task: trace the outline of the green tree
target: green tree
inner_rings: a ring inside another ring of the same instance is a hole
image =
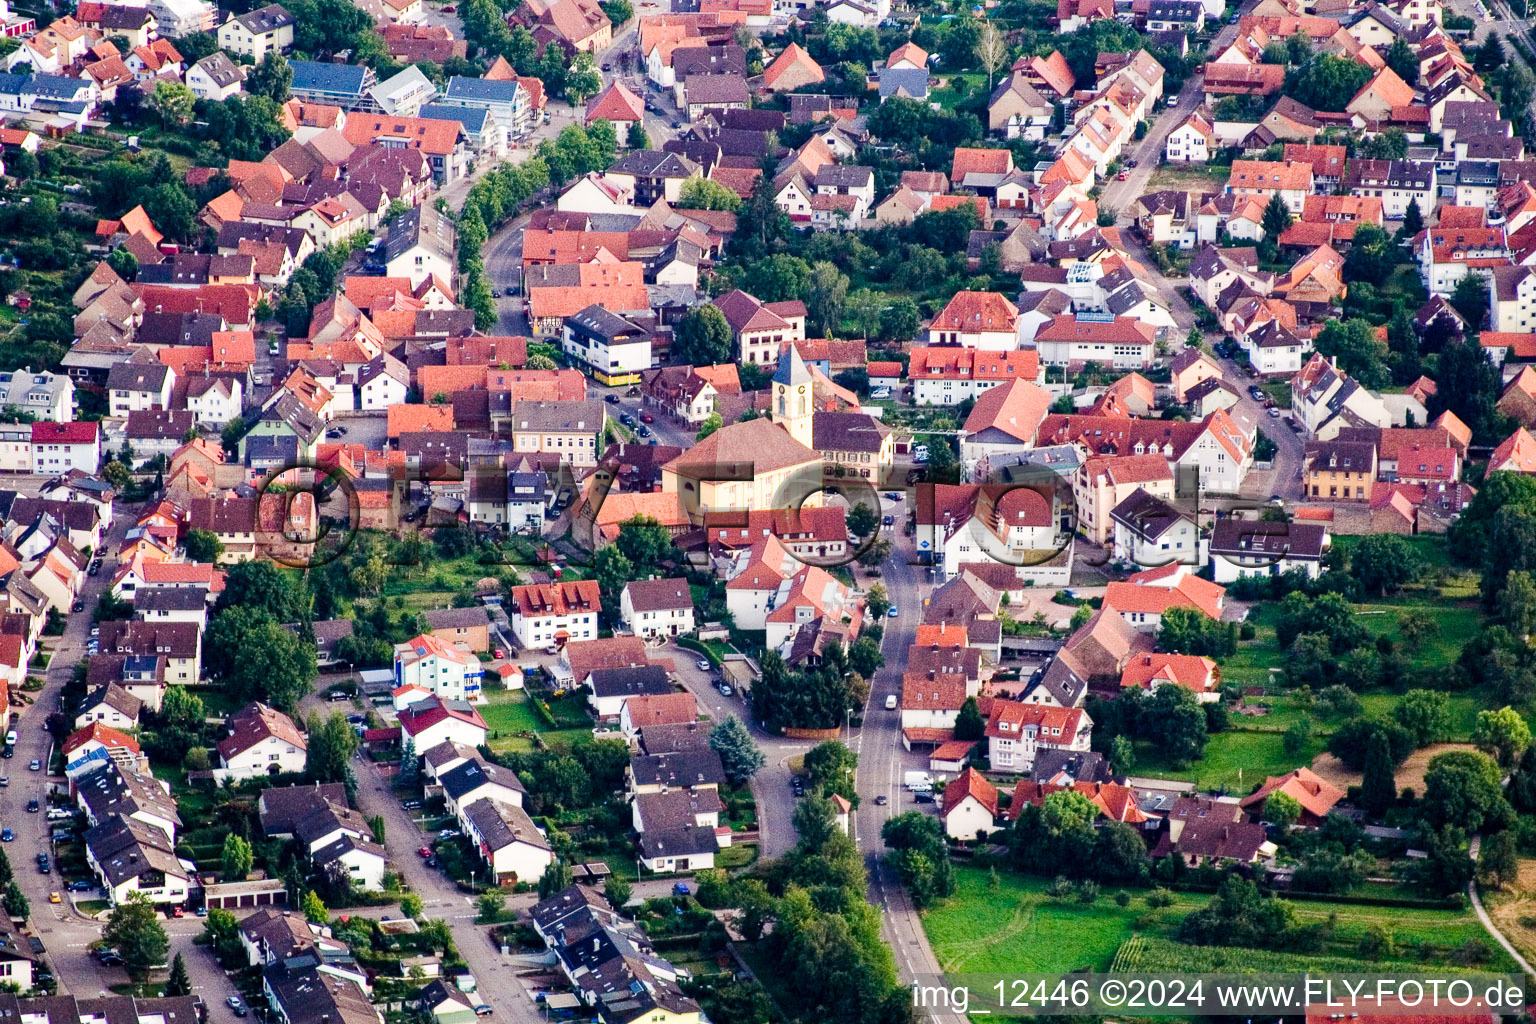
[[[1527,570],[1518,570],[1507,573],[1503,590],[1499,597],[1500,616],[1510,632],[1528,643],[1532,633],[1536,631],[1536,578]]]
[[[543,899],[560,892],[569,887],[573,882],[573,874],[569,864],[565,861],[557,858],[545,870],[539,881],[538,894]]]
[[[0,902],[0,906],[9,916],[22,919],[30,918],[30,903],[17,882],[13,880],[7,884],[3,898]]]
[[[871,585],[865,595],[866,608],[874,620],[883,620],[891,605],[884,584],[876,583]]]
[[[1263,810],[1264,819],[1278,826],[1287,827],[1293,825],[1299,820],[1302,808],[1297,799],[1283,792],[1276,791],[1269,794],[1264,803]]]
[[[803,298],[809,286],[810,266],[801,258],[783,253],[779,253],[757,261],[748,268],[748,280],[752,281],[755,295],[763,302],[791,301]]]
[[[313,715],[306,721],[307,741],[305,772],[316,781],[325,782],[347,781],[350,771],[350,760],[358,748],[359,738],[342,713],[334,712],[324,721]]]
[[[131,252],[119,247],[107,254],[106,261],[113,271],[119,275],[125,282],[132,282],[136,277],[139,266],[138,261]],[[13,160],[9,168],[15,177],[16,171]],[[18,154],[26,152],[28,156],[33,156],[28,151],[18,149]],[[36,171],[29,177],[36,177]],[[23,176],[22,180],[26,180],[27,176]]]
[[[1408,238],[1414,237],[1424,228],[1423,215],[1416,199],[1412,199],[1405,211],[1402,229],[1404,236]]]
[[[1374,534],[1363,537],[1350,555],[1350,572],[1366,590],[1385,596],[1416,580],[1422,572],[1422,560],[1404,538],[1390,534]]]
[[[1282,736],[1282,747],[1286,755],[1293,758],[1301,756],[1307,749],[1313,740],[1314,730],[1313,722],[1310,716],[1304,715],[1291,725]]]
[[[693,308],[680,320],[675,329],[673,346],[679,361],[697,366],[721,364],[733,361],[733,342],[731,329],[722,312],[714,305],[700,305]]]
[[[1484,754],[1468,751],[1452,751],[1432,757],[1426,772],[1423,811],[1424,819],[1433,826],[1449,825],[1468,832],[1475,832],[1487,827],[1496,827],[1507,823],[1512,810],[1503,798],[1499,765]]]
[[[254,865],[254,853],[248,840],[240,835],[232,832],[226,834],[221,852],[221,869],[225,881],[242,881],[249,875]]]
[[[637,578],[634,563],[615,545],[610,545],[599,550],[593,560],[593,569],[594,577],[598,583],[604,600],[608,607],[617,607],[617,600],[624,587],[629,581]]]
[[[612,907],[617,911],[622,911],[632,895],[632,888],[629,882],[621,876],[611,875],[604,882],[604,894]]]
[[[639,150],[649,150],[651,146],[651,141],[641,122],[636,121],[630,124],[626,137],[626,144],[630,149]]]
[[[288,102],[294,72],[285,57],[275,50],[268,52],[258,64],[248,72],[245,87],[246,91],[251,94],[264,96],[279,105]]]
[[[1379,388],[1390,382],[1389,353],[1388,344],[1377,336],[1375,327],[1367,320],[1354,318],[1345,321],[1329,320],[1318,334],[1315,343],[1318,352],[1336,359],[1340,367],[1366,387]]]
[[[1134,769],[1136,762],[1133,741],[1126,735],[1116,735],[1111,743],[1110,760],[1113,769],[1116,774],[1127,774]]]
[[[878,642],[870,636],[860,636],[849,648],[847,653],[848,663],[854,672],[866,679],[871,678],[884,664],[884,657]]]
[[[189,972],[182,953],[178,951],[173,957],[170,973],[164,991],[166,996],[187,996],[192,994],[192,985]]]
[[[838,793],[846,798],[853,799],[855,795],[853,785],[858,756],[839,740],[828,740],[819,744],[804,755],[804,766],[811,788],[827,794]]]
[[[1272,195],[1263,212],[1262,225],[1266,240],[1277,241],[1280,235],[1292,224],[1293,216],[1278,192]]]
[[[421,918],[424,912],[424,902],[418,894],[411,892],[406,892],[400,897],[399,906],[402,914],[407,918],[413,920]]]
[[[1439,629],[1438,621],[1428,613],[1420,609],[1412,609],[1402,614],[1399,619],[1399,634],[1404,644],[1409,650],[1418,651],[1425,639],[1438,633]]]
[[[1457,282],[1449,299],[1450,303],[1467,322],[1471,330],[1475,332],[1481,330],[1489,308],[1489,300],[1486,280],[1479,274],[1469,271]]]
[[[1387,66],[1407,84],[1411,86],[1417,83],[1419,70],[1418,57],[1401,37],[1396,37],[1384,58]]]
[[[505,909],[506,901],[502,893],[496,889],[481,894],[477,902],[477,921],[484,923],[492,923],[498,921]]]
[[[218,535],[209,530],[193,529],[187,533],[183,543],[188,560],[200,563],[215,563],[223,553],[224,547]]]
[[[231,912],[218,908],[211,908],[205,921],[204,934],[219,960],[223,964],[229,965],[238,962],[244,964],[245,954],[241,941],[238,923]]]
[[[1422,746],[1445,741],[1450,727],[1450,708],[1448,696],[1441,692],[1423,689],[1415,689],[1407,691],[1393,710],[1394,719],[1411,735],[1416,746]]]
[[[1519,862],[1514,833],[1510,830],[1504,830],[1484,837],[1481,842],[1478,859],[1478,874],[1487,883],[1498,889],[1503,889],[1505,885],[1516,880],[1519,873]]]
[[[565,79],[565,91],[568,99],[574,104],[578,104],[587,97],[594,95],[602,88],[602,78],[592,54],[586,51],[578,51]]]
[[[718,430],[723,426],[723,420],[718,412],[713,412],[701,422],[700,427],[696,434],[696,441],[702,441]]]
[[[215,606],[217,611],[237,606],[245,609],[263,612],[278,622],[292,622],[303,618],[307,608],[308,596],[303,587],[302,577],[292,570],[283,568],[268,560],[262,559],[240,563],[227,570],[225,586]]]
[[[792,816],[792,823],[801,842],[808,849],[821,849],[839,830],[836,809],[829,797],[818,793],[811,793],[796,804]]]
[[[880,524],[879,514],[867,504],[857,503],[849,509],[846,518],[846,526],[850,533],[857,537],[868,537]]]
[[[1287,74],[1283,92],[1314,110],[1341,112],[1373,73],[1370,67],[1349,57],[1323,53],[1314,56],[1306,65]]]
[[[104,944],[116,951],[130,971],[140,974],[165,963],[169,948],[168,935],[158,919],[155,906],[144,893],[132,892],[111,910],[102,934]]]
[[[1481,750],[1495,758],[1501,767],[1512,767],[1531,744],[1531,732],[1523,717],[1509,706],[1496,710],[1486,710],[1479,712],[1471,741]]]
[[[329,911],[317,893],[311,889],[303,897],[301,908],[306,918],[311,924],[321,925],[329,923]]]
[[[958,712],[954,728],[954,738],[958,740],[978,741],[985,735],[986,721],[980,712],[978,700],[974,697],[967,697]]]
[[[1395,803],[1397,796],[1395,785],[1394,768],[1386,735],[1379,731],[1372,734],[1368,741],[1360,801],[1362,807],[1371,816],[1379,818]]]
[[[835,264],[822,259],[811,266],[807,286],[803,294],[812,327],[829,337],[839,331],[850,278],[839,270]]]
[[[1154,741],[1171,764],[1183,766],[1198,760],[1202,753],[1207,739],[1207,718],[1204,710],[1191,692],[1180,685],[1166,684],[1159,687],[1145,702],[1145,720],[1151,723],[1147,738]]]
[[[668,531],[653,517],[637,515],[620,524],[620,532],[615,544],[635,565],[644,569],[655,567],[673,553],[673,541]]]
[[[186,125],[191,120],[196,99],[190,88],[178,82],[161,80],[150,95],[150,103],[156,114],[164,124],[176,128]]]
[[[712,728],[709,737],[710,747],[719,755],[727,780],[734,786],[744,785],[766,765],[766,756],[758,746],[746,725],[736,715],[728,715]]]
[[[262,700],[286,712],[294,710],[316,676],[314,644],[302,640],[259,609],[235,606],[214,615],[204,639],[205,663],[210,675],[222,683],[227,691],[237,698]]]
[[[679,197],[676,206],[682,208],[735,212],[740,210],[742,203],[739,195],[731,189],[711,179],[699,177],[693,177],[684,181],[679,191]]]

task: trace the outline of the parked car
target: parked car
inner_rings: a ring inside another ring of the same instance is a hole
[[[880,794],[875,797],[875,801],[876,805],[885,806],[888,802],[888,797],[884,794]]]
[[[458,837],[461,834],[458,830],[450,828],[445,828],[440,831],[438,835],[439,839],[450,839]]]
[[[240,997],[232,995],[226,999],[226,1003],[232,1011],[238,1017],[246,1017],[248,1010]]]
[[[721,682],[719,686],[719,692],[724,696],[732,696],[734,692],[733,687],[727,683]]]
[[[34,814],[40,810],[40,803],[38,799],[34,798],[28,802],[26,810]]]
[[[51,874],[51,865],[45,854],[38,862],[38,873],[46,875]]]
[[[914,793],[915,802],[921,804],[930,804],[935,802],[933,793],[930,791],[919,791]]]
[[[708,660],[700,658],[696,663],[699,669],[708,672],[712,667],[711,663]]]
[[[897,605],[892,605],[888,610],[887,614],[888,618],[895,618],[899,616],[899,611]]]
[[[887,400],[892,396],[889,387],[881,386],[871,390],[870,397],[873,400]]]
[[[73,892],[88,892],[95,888],[95,884],[88,880],[81,880],[75,882],[68,886],[68,889]]]
[[[77,600],[72,605],[72,613],[81,613],[85,611],[85,602]]]
[[[15,835],[12,829],[8,828],[4,828],[3,830],[0,830],[0,842],[11,842],[15,840]]]
[[[639,417],[642,423],[647,424],[654,423],[654,416],[647,412],[642,412]]]
[[[427,845],[424,845],[418,849],[418,855],[424,859],[432,857],[433,852],[431,847]]]
[[[9,780],[8,776],[0,776],[0,787],[9,787]]]
[[[42,767],[41,761],[38,759],[33,759],[29,764],[29,771],[40,771]]]
[[[678,881],[672,887],[672,894],[676,896],[685,896],[690,895],[690,889],[686,882]]]
[[[506,651],[502,648],[498,647],[493,649],[493,657],[497,659],[504,659],[506,656]]]
[[[618,404],[620,400],[619,396],[615,394],[608,394],[604,400],[610,404]]]
[[[897,710],[899,706],[899,697],[895,694],[889,694],[886,698],[884,704],[885,710]]]
[[[475,1007],[475,1012],[476,1016],[488,1016],[492,1014],[493,1010],[491,1006],[487,1004],[480,1004]]]
[[[882,517],[882,526],[893,526],[895,522],[894,515],[887,514]]]

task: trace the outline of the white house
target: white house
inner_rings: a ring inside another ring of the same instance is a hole
[[[254,703],[230,716],[226,723],[226,735],[219,740],[217,747],[221,766],[226,778],[240,780],[278,774],[304,772],[307,747],[306,739],[289,716],[265,704]]]
[[[173,841],[154,826],[114,813],[83,836],[88,866],[108,891],[111,903],[115,906],[124,902],[132,892],[141,894],[157,905],[171,906],[184,904],[190,892],[192,871],[175,855]]]
[[[1165,145],[1165,159],[1171,163],[1205,163],[1219,146],[1212,122],[1206,111],[1197,110],[1192,113],[1168,135]]]
[[[19,430],[27,431],[30,451],[26,466],[17,467],[22,471],[53,475],[76,470],[94,476],[100,469],[100,424],[96,422],[35,422]]]
[[[962,291],[955,294],[929,325],[928,340],[930,345],[955,345],[992,351],[1009,351],[1020,347],[1019,311],[1017,306],[1000,293],[989,292]]]
[[[629,581],[621,592],[620,607],[621,622],[635,635],[649,638],[655,636],[676,636],[693,632],[695,628],[693,598],[686,578]]]
[[[505,804],[522,807],[525,790],[521,782],[511,769],[485,761],[477,755],[437,774],[435,783],[441,788],[447,810],[459,819],[462,828],[465,823],[465,809],[481,799],[492,799]]]
[[[259,64],[268,52],[285,53],[292,49],[294,37],[294,17],[279,4],[271,4],[245,14],[232,17],[217,29],[216,37],[221,48],[237,55],[247,56]]]
[[[461,650],[427,633],[394,647],[394,671],[396,686],[417,686],[441,698],[472,702],[482,699],[483,666],[475,655]]]
[[[1323,558],[1332,542],[1323,524],[1306,522],[1268,522],[1225,519],[1216,522],[1209,544],[1209,559],[1215,583],[1226,584],[1243,577],[1278,576],[1299,568],[1314,580],[1320,573]]]
[[[940,814],[946,833],[950,838],[963,841],[981,840],[995,830],[998,804],[998,789],[973,767],[968,766],[945,786]]]
[[[216,52],[196,62],[186,71],[185,82],[197,98],[220,102],[241,92],[245,78],[243,69],[222,52]]]
[[[397,713],[402,731],[402,742],[410,741],[416,751],[425,751],[445,741],[453,741],[474,749],[485,743],[488,727],[478,711],[464,701],[439,698],[434,696],[414,703]]]
[[[554,851],[543,834],[521,806],[483,797],[464,807],[460,816],[466,836],[501,883],[537,883],[554,859]]]
[[[993,771],[1027,772],[1032,768],[1038,751],[1044,749],[1083,751],[1090,749],[1092,721],[1083,709],[995,700],[986,730],[989,746],[989,761]]]
[[[187,408],[194,416],[199,424],[214,428],[221,428],[240,414],[243,408],[243,386],[237,378],[203,376],[193,378],[189,383],[187,395]]]
[[[116,683],[110,683],[87,694],[78,709],[75,723],[76,729],[84,729],[96,721],[114,729],[126,731],[138,728],[139,716],[144,706],[141,700]]]
[[[510,624],[518,645],[529,650],[561,646],[571,641],[591,640],[597,637],[601,598],[596,581],[581,581],[517,586],[512,589]]]
[[[1148,568],[1174,563],[1190,565],[1200,564],[1199,534],[1194,522],[1166,501],[1138,487],[1132,494],[1111,510],[1114,558]]]

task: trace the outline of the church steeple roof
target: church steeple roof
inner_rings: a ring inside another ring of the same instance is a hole
[[[813,380],[810,370],[794,346],[790,345],[786,354],[780,357],[772,382],[785,385],[802,384],[811,384]]]

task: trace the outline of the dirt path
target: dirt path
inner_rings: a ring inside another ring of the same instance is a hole
[[[1475,750],[1470,744],[1435,744],[1416,751],[1398,766],[1395,776],[1395,784],[1398,791],[1409,788],[1421,795],[1424,788],[1424,774],[1431,759],[1438,754],[1458,750]],[[1351,770],[1331,754],[1323,753],[1314,758],[1312,769],[1320,776],[1342,789],[1361,784],[1363,776],[1361,772]]]

